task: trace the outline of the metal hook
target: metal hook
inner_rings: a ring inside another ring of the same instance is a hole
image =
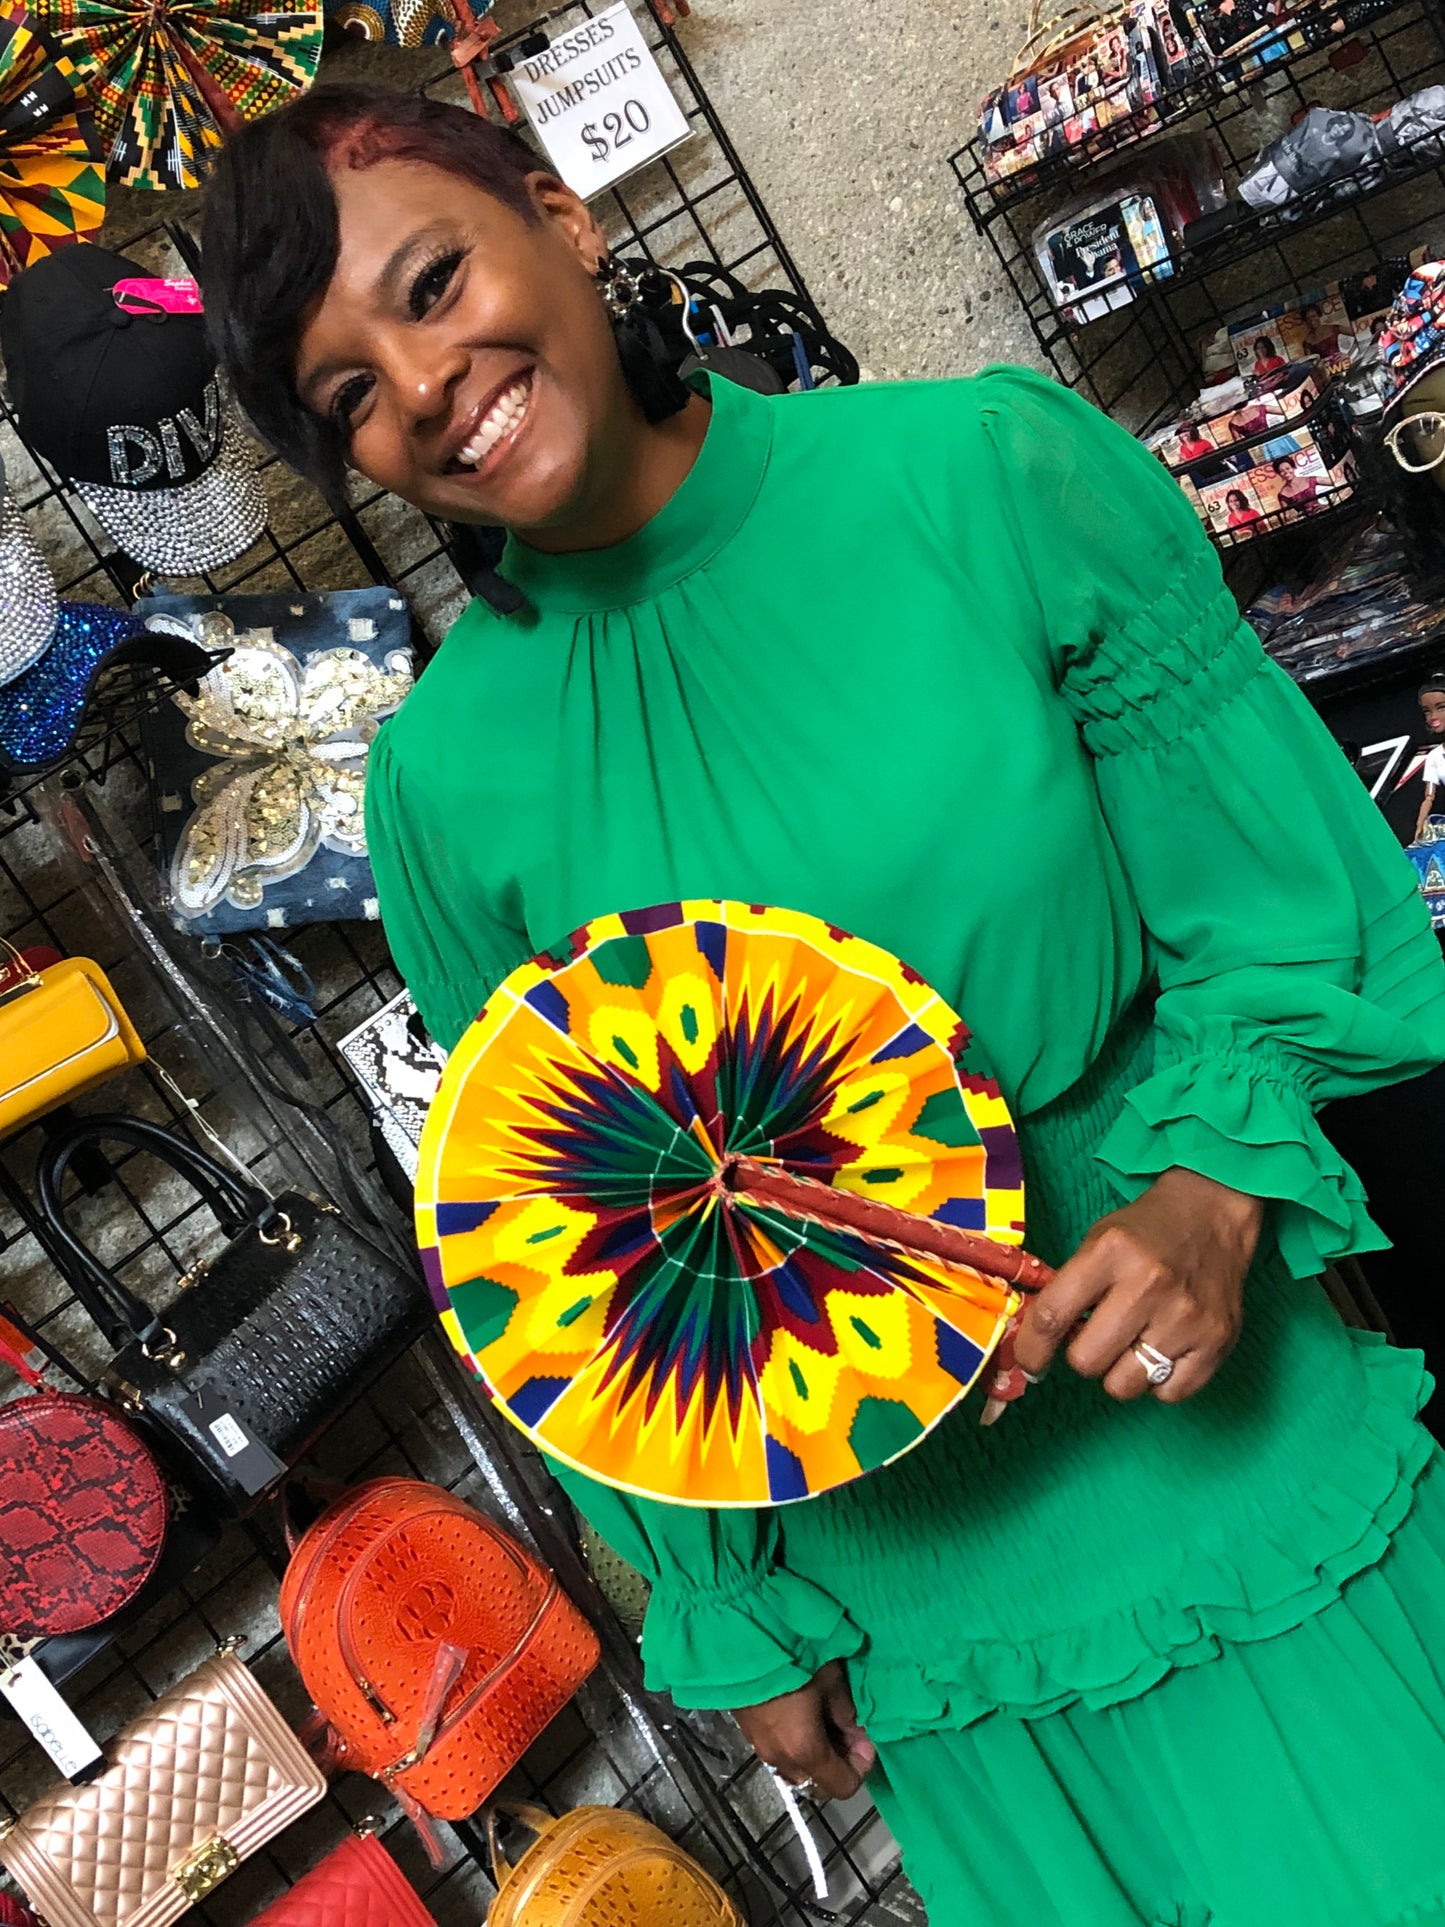
[[[693,297],[682,278],[670,269],[662,268],[658,271],[669,281],[681,298],[682,308],[681,324],[686,338],[695,355],[702,359],[704,351],[692,327],[690,310]]]

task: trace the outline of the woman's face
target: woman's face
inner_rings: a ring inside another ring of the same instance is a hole
[[[305,320],[298,345],[296,380],[305,406],[339,423],[351,463],[369,479],[440,518],[530,529],[561,521],[586,500],[600,452],[627,409],[626,392],[604,307],[591,277],[607,248],[584,203],[552,177],[539,174],[528,182],[538,215],[531,223],[481,188],[424,162],[386,161],[362,170],[340,169],[333,176],[339,223],[339,256],[332,280]]]
[[[1430,732],[1438,735],[1445,734],[1445,692],[1426,690],[1419,695],[1419,701],[1426,726]]]

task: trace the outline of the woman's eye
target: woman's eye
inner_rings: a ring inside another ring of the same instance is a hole
[[[433,262],[421,271],[412,285],[409,301],[412,318],[420,320],[446,292],[463,258],[462,252],[458,249]]]
[[[348,428],[370,389],[372,379],[367,376],[357,376],[346,382],[333,397],[331,408],[332,417],[343,430]]]

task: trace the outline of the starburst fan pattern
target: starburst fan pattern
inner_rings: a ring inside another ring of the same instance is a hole
[[[1019,1300],[1007,1286],[977,1273],[892,1251],[740,1197],[725,1205],[713,1180],[726,1156],[739,1154],[1015,1245],[1023,1234],[1017,1141],[997,1087],[959,1068],[968,1033],[938,995],[889,954],[805,915],[707,899],[603,918],[511,975],[496,991],[451,1058],[423,1138],[417,1195],[419,1244],[447,1331],[506,1412],[545,1449],[610,1484],[679,1503],[754,1505],[802,1498],[857,1477],[913,1446],[974,1383]]]

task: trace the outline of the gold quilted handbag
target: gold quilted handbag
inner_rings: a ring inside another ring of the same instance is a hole
[[[326,1779],[244,1664],[225,1649],[172,1689],[107,1747],[107,1765],[97,1778],[78,1786],[63,1785],[31,1806],[0,1840],[0,1861],[50,1927],[167,1927],[324,1795]]]
[[[487,1927],[745,1927],[744,1921],[716,1881],[694,1860],[655,1827],[636,1814],[611,1807],[584,1806],[557,1818],[523,1802],[497,1801],[489,1814],[488,1827],[497,1896],[487,1917]],[[496,1822],[498,1814],[508,1814],[536,1833],[536,1840],[514,1867],[500,1851]]]

